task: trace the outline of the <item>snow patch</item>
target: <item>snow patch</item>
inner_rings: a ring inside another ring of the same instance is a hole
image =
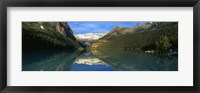
[[[41,25],[40,28],[42,29],[46,29]]]

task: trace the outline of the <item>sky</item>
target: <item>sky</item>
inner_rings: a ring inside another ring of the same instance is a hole
[[[74,33],[75,35],[79,34],[94,33],[103,33],[108,32],[115,28],[116,26],[127,27],[132,27],[138,23],[142,24],[142,25],[146,23],[147,22],[67,22]]]

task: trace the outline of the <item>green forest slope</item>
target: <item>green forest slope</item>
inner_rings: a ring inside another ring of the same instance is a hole
[[[22,22],[22,46],[23,51],[32,51],[40,49],[59,49],[76,50],[82,50],[85,48],[83,48],[84,46],[78,42],[74,36],[72,31],[69,26],[66,22]]]
[[[106,51],[121,50],[129,51],[136,50],[141,50],[143,51],[152,50],[156,51],[160,53],[166,52],[179,49],[178,48],[178,22],[150,22],[140,26],[139,26],[136,28],[134,28],[134,31],[127,33],[121,33],[123,34],[118,33],[118,35],[113,35],[110,33],[109,33],[100,39],[95,43],[92,46],[92,50],[104,52]],[[125,28],[119,28],[118,26],[114,32],[112,29],[112,33],[123,32],[122,30]]]

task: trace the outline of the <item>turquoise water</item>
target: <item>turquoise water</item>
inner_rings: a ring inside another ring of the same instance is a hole
[[[22,58],[22,71],[177,71],[178,69],[178,57],[174,56],[161,55],[155,54],[147,54],[143,52],[123,52],[115,53],[100,55],[93,55],[92,53],[88,52],[80,53],[82,52],[77,51],[73,52],[63,51],[42,50],[44,51],[37,51],[30,53],[23,53]]]

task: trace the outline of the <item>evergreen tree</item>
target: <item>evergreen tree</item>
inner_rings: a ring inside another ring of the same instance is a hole
[[[161,52],[165,52],[169,50],[172,45],[170,42],[169,38],[165,35],[166,36],[161,36],[159,40],[157,41],[156,42],[157,49]]]

